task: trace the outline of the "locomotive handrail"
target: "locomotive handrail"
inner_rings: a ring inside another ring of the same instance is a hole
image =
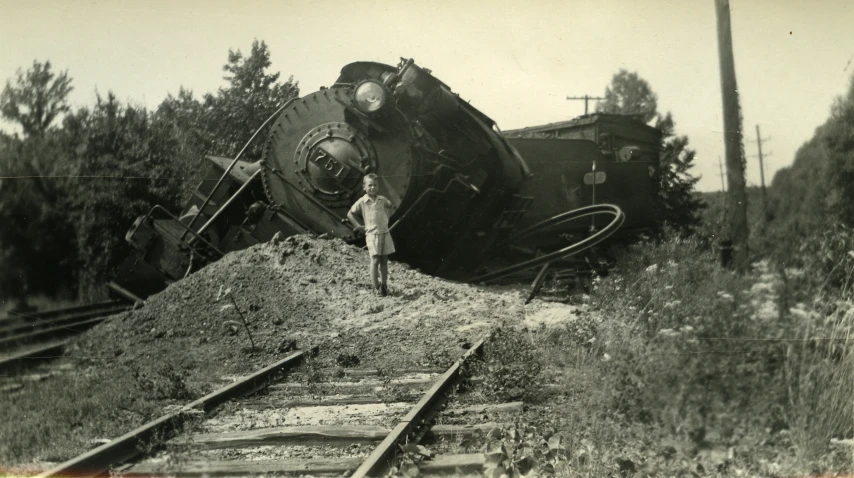
[[[246,144],[237,155],[232,162],[224,172],[222,176],[217,182],[202,204],[198,211],[204,211],[213,196],[243,154],[254,141],[258,135],[267,125],[270,121],[276,117],[286,108],[299,98],[294,97],[289,100],[269,117],[255,132]],[[187,228],[189,231],[195,223],[199,215],[193,216],[193,218]],[[186,230],[179,239],[179,241],[183,242],[186,235]]]
[[[196,233],[200,234],[204,233],[213,223],[234,201],[252,182],[263,170],[260,168],[252,174],[241,186],[208,220]],[[201,214],[201,209],[199,214]]]
[[[446,194],[452,183],[456,182],[466,187],[473,188],[473,186],[462,181],[456,176],[450,179],[442,190],[431,187],[427,188],[411,205],[389,228],[389,233],[391,233],[396,227],[399,224],[407,217],[410,212],[414,210],[416,205],[417,205],[430,193]],[[472,190],[476,193],[480,192],[475,189]],[[440,168],[444,166],[440,166]]]
[[[482,275],[474,278],[469,282],[485,282],[501,278],[519,271],[542,265],[583,251],[601,242],[614,233],[625,222],[625,215],[618,206],[609,204],[601,204],[580,208],[556,215],[529,227],[511,236],[505,243],[506,244],[518,241],[542,230],[577,219],[598,214],[611,214],[615,217],[608,225],[591,236],[557,251],[526,261],[516,264],[498,271]]]
[[[204,243],[221,256],[226,255],[198,233],[189,229],[190,225],[185,225],[174,215],[160,205],[155,205],[147,216],[151,216],[155,210],[160,210],[172,219],[179,225],[185,228],[185,230],[180,237],[178,237],[167,230],[163,229],[164,233],[178,240],[178,242],[183,244],[192,249],[193,245],[182,239],[185,234],[189,232]]]

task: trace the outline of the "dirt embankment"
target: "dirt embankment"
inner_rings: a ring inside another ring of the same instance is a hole
[[[304,348],[321,345],[325,356],[357,356],[362,366],[402,367],[417,365],[444,365],[459,356],[467,345],[483,337],[493,325],[506,322],[536,326],[573,319],[574,308],[559,304],[536,303],[525,307],[522,288],[472,286],[428,276],[399,263],[389,263],[391,295],[377,298],[369,284],[367,252],[339,241],[298,236],[233,253],[149,299],[144,307],[116,317],[80,338],[71,355],[100,363],[127,366],[144,377],[175,374],[182,378],[195,394],[214,389],[224,375],[244,374],[281,358],[293,347]]]
[[[462,354],[466,346],[487,334],[496,323],[536,326],[574,319],[574,307],[537,301],[524,306],[525,286],[482,287],[430,277],[399,263],[389,263],[391,296],[375,297],[369,284],[367,252],[338,240],[298,236],[233,253],[148,299],[144,307],[111,318],[73,341],[64,360],[73,364],[75,372],[28,384],[25,388],[0,399],[0,440],[16,444],[0,454],[0,468],[28,463],[41,468],[40,461],[60,462],[163,414],[168,406],[182,404],[221,387],[233,379],[284,358],[294,348],[320,347],[322,365],[396,368],[448,365]]]

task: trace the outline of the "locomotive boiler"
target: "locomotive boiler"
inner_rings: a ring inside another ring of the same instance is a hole
[[[357,62],[346,65],[333,85],[289,102],[274,116],[260,161],[207,157],[223,173],[219,181],[203,181],[181,214],[175,216],[158,205],[134,223],[126,238],[136,251],[120,267],[111,288],[128,298],[143,299],[227,253],[269,240],[277,233],[287,236],[302,233],[328,234],[356,244],[361,240],[346,220],[347,209],[362,195],[362,178],[368,173],[378,174],[380,190],[396,207],[390,222],[397,249],[395,260],[404,261],[428,273],[448,277],[461,277],[478,266],[492,246],[506,238],[533,198],[518,194],[530,172],[524,160],[499,132],[493,120],[462,99],[428,70],[407,59],[395,66],[371,62]]]

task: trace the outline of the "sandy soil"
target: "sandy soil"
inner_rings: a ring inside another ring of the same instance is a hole
[[[485,335],[496,324],[508,322],[516,326],[549,327],[575,319],[577,310],[573,306],[538,301],[524,306],[525,287],[494,287],[463,284],[424,275],[400,263],[390,262],[390,297],[376,297],[369,285],[367,252],[338,240],[296,236],[231,254],[149,299],[144,307],[113,318],[79,338],[70,352],[74,358],[133,370],[143,379],[155,383],[165,377],[180,377],[194,396],[223,386],[223,376],[244,374],[285,356],[291,349],[321,346],[322,357],[342,363],[356,359],[361,367],[445,366],[457,358],[467,346]],[[251,348],[249,332],[256,347]]]

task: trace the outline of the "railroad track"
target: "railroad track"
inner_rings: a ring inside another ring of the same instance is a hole
[[[112,315],[126,311],[132,307],[127,301],[109,301],[41,312],[24,313],[13,313],[0,320],[0,369],[9,369],[59,356],[63,347],[71,336],[78,334],[96,325]]]
[[[482,349],[484,341],[479,341],[447,370],[415,369],[398,371],[369,369],[316,368],[311,365],[300,367],[285,381],[272,382],[277,371],[295,368],[306,355],[300,352],[245,379],[240,379],[223,389],[40,475],[44,478],[64,476],[92,476],[110,471],[131,476],[258,476],[271,474],[381,476],[394,466],[412,466],[412,455],[423,457],[426,448],[417,448],[417,443],[429,443],[439,454],[417,465],[421,474],[475,472],[482,470],[484,455],[460,444],[468,438],[489,433],[522,411],[522,402],[486,404],[466,402],[457,391],[469,360]],[[152,437],[162,437],[157,446],[150,443]],[[453,395],[453,407],[445,408]],[[193,412],[197,419],[186,422]],[[261,389],[261,394],[247,395]]]

